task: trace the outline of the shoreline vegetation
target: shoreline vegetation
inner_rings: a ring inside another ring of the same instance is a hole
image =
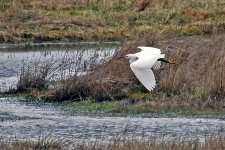
[[[122,43],[110,61],[100,65],[96,64],[96,59],[92,59],[90,63],[92,69],[84,75],[80,76],[76,73],[70,78],[65,78],[55,84],[59,85],[53,88],[49,86],[49,76],[52,71],[51,64],[39,64],[37,63],[32,66],[25,64],[19,77],[19,82],[16,89],[13,89],[7,93],[26,93],[27,97],[37,98],[38,100],[56,102],[73,101],[78,101],[91,99],[93,102],[116,101],[134,101],[133,105],[147,109],[166,110],[203,110],[219,112],[224,112],[225,76],[223,72],[225,61],[224,43],[225,19],[224,0],[209,0],[185,1],[177,0],[171,1],[167,0],[139,1],[117,0],[109,2],[102,0],[57,0],[53,3],[43,0],[38,1],[30,0],[3,0],[0,6],[0,39],[1,43],[29,43],[26,45],[30,45],[40,42],[56,42],[58,41],[69,42],[121,41]],[[164,64],[160,70],[153,71],[156,73],[157,86],[155,90],[150,93],[144,89],[142,85],[138,82],[130,70],[128,62],[122,59],[117,59],[128,53],[135,53],[138,45],[152,46],[160,48],[166,55],[169,60],[178,62],[177,66]]]
[[[123,42],[115,41],[102,41],[104,42],[99,41],[91,42],[87,41],[77,42],[70,42],[59,41],[55,42],[50,42],[32,43],[26,43],[28,42],[22,43],[16,43],[18,44],[12,43],[0,43],[0,52],[3,51],[11,51],[9,52],[16,51],[20,51],[27,50],[29,51],[30,49],[34,50],[40,50],[44,48],[50,49],[53,48],[64,48],[81,47],[102,47],[106,46],[117,47],[121,45],[122,43]]]
[[[72,149],[77,150],[75,149],[86,150],[104,150],[108,149],[113,150],[149,150],[147,149],[156,150],[197,150],[202,150],[223,149],[225,145],[225,141],[223,136],[217,136],[213,135],[205,138],[203,142],[199,142],[199,139],[195,139],[189,140],[184,138],[180,138],[176,140],[172,141],[166,141],[163,139],[159,140],[151,136],[148,138],[143,139],[139,138],[131,137],[126,137],[126,130],[124,136],[120,137],[120,136],[112,138],[108,143],[104,143],[101,139],[91,142],[84,142],[82,143],[74,141],[67,141],[63,139],[51,138],[52,137],[42,138],[36,141],[23,141],[19,140],[9,141],[0,140],[0,146],[1,150],[29,150],[38,149],[53,150]],[[225,131],[219,131],[218,135],[223,134],[221,133]]]
[[[167,104],[169,106],[160,107],[156,105],[155,107],[150,105],[153,102],[145,101],[140,101],[140,100],[134,103],[131,103],[131,101],[122,100],[110,102],[109,101],[99,102],[93,102],[86,100],[83,101],[75,102],[65,102],[60,105],[60,107],[64,110],[74,111],[78,112],[82,115],[93,116],[106,116],[127,117],[147,117],[145,118],[152,117],[156,118],[165,117],[170,117],[201,118],[202,118],[224,119],[225,112],[223,109],[222,111],[211,109],[213,108],[206,108],[200,109],[196,108],[174,107],[173,104]]]

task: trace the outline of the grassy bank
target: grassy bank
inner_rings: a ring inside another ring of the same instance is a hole
[[[116,116],[133,116],[154,117],[181,117],[179,116],[188,117],[205,117],[222,118],[225,114],[225,109],[220,110],[207,107],[203,108],[193,107],[187,107],[180,105],[175,106],[172,101],[163,102],[159,102],[157,103],[153,101],[135,101],[127,100],[108,102],[110,101],[100,102],[93,102],[86,100],[85,101],[75,102],[66,102],[61,104],[61,107],[66,110],[75,110],[79,112],[79,113],[83,113],[88,115],[92,115],[97,116],[95,115]]]
[[[83,40],[88,41],[95,41],[132,40],[143,35],[160,31],[163,29],[166,34],[171,35],[209,35],[224,32],[225,17],[224,0],[190,0],[176,0],[172,1],[168,0],[145,0],[141,1],[135,0],[116,0],[112,1],[100,0],[61,0],[49,1],[41,0],[37,1],[33,0],[2,0],[0,4],[0,42],[7,42],[16,43],[25,42],[62,41],[79,41]]]

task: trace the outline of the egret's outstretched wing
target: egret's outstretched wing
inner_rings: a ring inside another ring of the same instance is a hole
[[[132,71],[133,71],[135,75],[142,84],[150,91],[154,89],[156,85],[156,83],[154,75],[151,69],[147,68],[141,69],[134,67],[132,65],[130,66]]]
[[[157,70],[158,69],[159,69],[161,65],[161,61],[155,61],[157,62],[153,65],[153,69]]]
[[[161,50],[157,48],[151,47],[149,47],[141,46],[137,48],[141,49],[141,53],[142,52],[150,54],[161,54]]]

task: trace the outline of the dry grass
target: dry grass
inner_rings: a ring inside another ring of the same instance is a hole
[[[114,56],[114,59],[100,67],[96,69],[98,70],[92,75],[95,81],[102,81],[106,78],[110,81],[115,81],[112,83],[120,83],[120,85],[116,84],[110,84],[107,91],[112,91],[111,89],[119,88],[120,92],[124,88],[128,87],[132,87],[138,86],[139,82],[136,81],[133,75],[130,70],[128,62],[126,60],[116,59],[118,58],[126,55],[124,54],[135,52],[138,45],[155,46],[161,48],[166,55],[168,59],[179,62],[177,65],[170,65],[164,64],[160,71],[155,71],[158,82],[156,91],[165,93],[170,95],[167,96],[178,95],[183,96],[178,98],[189,100],[194,99],[203,99],[207,98],[218,99],[222,98],[224,93],[225,87],[224,81],[225,77],[223,73],[223,70],[225,62],[225,52],[224,50],[225,46],[223,42],[224,35],[217,35],[205,39],[199,36],[194,37],[190,38],[186,37],[180,38],[179,40],[171,38],[166,40],[155,35],[149,35],[141,39],[139,39],[137,43],[132,43],[122,47]],[[108,88],[106,85],[104,87]]]
[[[47,66],[41,65],[41,63],[40,62],[36,62],[33,64],[24,64],[22,68],[21,67],[21,72],[19,80],[17,87],[17,90],[21,92],[25,91],[29,91],[31,89],[35,89],[42,90],[47,88],[47,84],[48,80],[47,76],[50,70],[50,66],[45,65]]]
[[[214,33],[219,33],[224,32],[224,21],[225,19],[224,0],[196,0],[198,1],[182,0],[145,0],[141,1],[137,0],[116,0],[112,1],[100,0],[59,0],[49,1],[41,0],[37,1],[33,0],[1,0],[0,7],[0,42],[23,42],[27,41],[36,42],[50,40],[117,40],[132,40],[146,33],[159,31],[166,27],[165,33],[170,34],[176,34],[189,35],[198,34],[200,35],[205,34],[210,35]]]
[[[51,100],[61,101],[70,100],[79,100],[87,97],[91,97],[98,101],[113,100],[120,99],[126,96],[127,90],[132,91],[129,89],[135,88],[135,84],[138,88],[138,82],[133,83],[133,81],[136,81],[130,70],[128,63],[125,59],[118,59],[116,58],[126,56],[123,54],[130,52],[135,49],[136,49],[137,43],[129,44],[129,46],[126,45],[121,47],[114,55],[112,59],[105,63],[97,66],[95,62],[96,58],[92,58],[92,69],[85,75],[80,76],[76,74],[73,77],[63,81],[60,87],[52,90],[46,95],[54,95]],[[152,37],[149,42],[154,42],[154,37]]]
[[[160,80],[160,85],[161,85],[175,92],[182,93],[188,93],[188,94],[192,93],[200,98],[204,98],[206,96],[210,95],[214,98],[215,97],[223,97],[224,90],[225,88],[223,70],[225,62],[225,52],[224,50],[225,46],[223,42],[224,35],[219,36],[215,36],[210,38],[208,42],[206,41],[198,41],[198,39],[194,39],[187,42],[180,44],[176,42],[169,43],[169,46],[165,48],[168,57],[172,59],[177,57],[183,59],[179,65],[169,66],[169,68],[166,68],[164,74],[167,74],[168,76],[163,78],[163,80]],[[197,40],[196,42],[193,40]],[[173,51],[171,54],[171,50]]]
[[[208,138],[202,143],[198,142],[198,140],[187,141],[183,141],[181,138],[179,141],[160,141],[153,137],[151,137],[147,139],[138,139],[133,137],[129,138],[116,138],[112,139],[109,143],[104,143],[101,141],[92,142],[84,143],[74,143],[74,145],[71,141],[71,145],[69,149],[80,150],[215,150],[213,149],[219,150],[223,150],[225,146],[225,142],[223,138],[218,137],[214,137]],[[59,141],[53,141],[55,142],[47,141],[43,142],[39,141],[38,142],[30,141],[26,141],[6,142],[2,141],[1,140],[0,145],[1,150],[30,150],[39,149],[54,150],[58,150],[67,149],[69,145],[64,145]]]
[[[1,138],[0,141],[0,149],[3,150],[58,150],[67,149],[68,145],[68,144],[66,140],[57,138],[51,137],[51,135],[48,135],[44,137],[38,137],[40,138],[34,141],[32,140],[19,140],[14,138],[6,140],[7,139]]]

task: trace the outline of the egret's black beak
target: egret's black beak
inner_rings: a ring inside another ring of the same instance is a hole
[[[157,60],[165,63],[174,64],[178,64],[175,62],[171,62],[167,60],[163,59],[165,58],[161,58]]]

